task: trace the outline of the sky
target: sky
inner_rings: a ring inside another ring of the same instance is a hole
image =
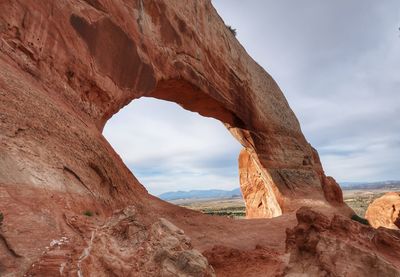
[[[225,22],[237,30],[237,38],[249,53],[277,82],[298,118],[306,138],[319,151],[325,172],[341,182],[400,180],[400,0],[337,0],[333,1],[307,0],[298,1],[292,0],[213,0],[213,5]],[[237,157],[241,147],[219,121],[186,111],[173,103],[148,98],[134,101],[117,114],[107,123],[104,134],[128,166],[149,191],[156,195],[166,191],[217,188],[228,189],[238,187]]]
[[[133,101],[110,119],[104,130],[104,135],[134,174],[150,193],[158,195],[164,192],[182,190],[205,189],[215,188],[220,189],[231,189],[239,187],[238,166],[237,160],[241,146],[233,137],[220,121],[210,118],[203,117],[198,114],[183,109],[177,104],[153,98],[141,98]]]

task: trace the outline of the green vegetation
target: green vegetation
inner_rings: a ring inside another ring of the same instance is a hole
[[[95,214],[91,211],[89,210],[87,210],[83,212],[83,215],[90,217],[91,217]]]
[[[245,209],[244,207],[239,207],[231,206],[233,207],[219,208],[209,208],[201,209],[202,212],[206,214],[212,215],[223,216],[233,217],[238,218],[245,217],[246,214]]]
[[[365,225],[369,225],[368,226],[370,225],[367,219],[361,217],[356,214],[355,214],[350,218],[353,220]]]
[[[181,206],[191,209],[199,211],[206,214],[218,216],[223,216],[237,218],[244,218],[246,214],[245,209],[244,201],[240,196],[235,198],[223,199],[200,199],[181,202],[177,201],[174,203]]]
[[[226,26],[232,34],[236,37],[237,34],[237,30],[236,29],[231,27],[230,25],[226,25]]]

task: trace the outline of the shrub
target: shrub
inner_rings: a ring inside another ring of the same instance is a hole
[[[351,219],[365,225],[369,225],[368,226],[370,225],[367,219],[361,217],[356,214],[352,215]]]
[[[226,26],[232,34],[236,37],[237,34],[237,30],[236,29],[231,27],[230,25],[226,25]]]
[[[83,212],[83,215],[90,217],[94,215],[94,213],[92,211],[88,210],[87,210]]]

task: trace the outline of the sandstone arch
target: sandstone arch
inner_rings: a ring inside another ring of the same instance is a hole
[[[108,17],[101,17],[91,23],[81,15],[72,14],[69,22],[85,43],[91,58],[100,74],[106,74],[121,89],[127,89],[130,93],[121,99],[115,99],[115,107],[98,107],[103,116],[97,124],[104,127],[105,120],[121,107],[133,99],[144,95],[175,102],[192,111],[221,120],[246,149],[241,155],[247,155],[256,170],[255,176],[243,180],[246,201],[250,217],[256,216],[267,217],[280,215],[283,210],[292,210],[300,205],[294,202],[310,195],[324,201],[323,184],[327,183],[317,156],[302,134],[297,120],[279,88],[272,78],[239,48],[236,53],[232,53],[231,45],[238,42],[225,30],[221,44],[227,44],[231,53],[224,51],[215,53],[211,52],[213,39],[204,41],[199,35],[207,36],[207,33],[197,33],[179,17],[184,11],[185,7],[177,7],[173,18],[168,18],[169,11],[163,2],[148,2],[139,7],[139,12],[156,26],[144,26],[137,20],[142,37],[146,35],[145,27],[157,29],[161,21],[161,29],[151,38],[168,47],[166,58],[152,57],[151,48],[142,41],[141,45]],[[335,189],[336,194],[328,197],[331,201],[340,203],[340,189]],[[207,12],[216,12],[204,1],[204,7]],[[243,66],[247,63],[251,64],[249,72],[244,72]],[[259,183],[257,190],[253,190],[254,182]],[[111,95],[105,102],[114,100]],[[108,89],[104,89],[101,94],[107,94]],[[241,166],[248,177],[245,167]],[[205,53],[199,53],[197,47]],[[146,60],[153,61],[151,65]]]
[[[246,205],[247,217],[251,218],[256,217],[272,217],[282,215],[282,210],[281,205],[284,204],[277,201],[283,199],[280,192],[275,185],[270,175],[266,172],[258,159],[252,139],[251,134],[247,129],[246,125],[236,113],[225,106],[223,100],[219,101],[187,81],[174,79],[174,80],[161,81],[154,90],[148,96],[163,100],[177,103],[187,110],[198,113],[203,116],[215,118],[223,123],[232,134],[244,147],[239,157],[240,179],[241,187]]]
[[[292,210],[302,204],[304,199],[311,198],[341,204],[340,191],[335,183],[327,181],[316,153],[304,138],[297,120],[276,83],[263,69],[254,62],[226,28],[209,1],[195,1],[193,8],[183,4],[170,4],[166,1],[133,1],[128,8],[124,3],[112,5],[97,1],[88,1],[76,6],[68,2],[56,3],[43,1],[28,9],[26,3],[4,1],[2,7],[13,12],[2,14],[2,53],[10,65],[24,68],[37,84],[43,95],[49,94],[56,98],[54,107],[62,105],[70,115],[78,117],[88,127],[93,124],[101,131],[107,119],[132,100],[145,95],[176,102],[188,109],[221,120],[245,148],[241,155],[244,188],[246,201],[250,215],[268,217]],[[87,161],[89,170],[82,175],[100,175],[103,184],[101,190],[110,194],[112,198],[123,198],[121,187],[131,190],[131,184],[143,191],[134,177],[113,179],[114,174],[102,172],[111,170],[88,157],[80,157]],[[130,176],[128,172],[116,174],[121,166],[110,165],[116,175]],[[103,153],[110,164],[114,163],[109,153]],[[96,185],[86,184],[91,191],[98,189]],[[52,19],[44,25],[41,23],[46,16]]]
[[[131,101],[142,96],[150,96],[176,102],[188,109],[221,120],[244,147],[240,157],[241,177],[249,217],[269,217],[284,214],[277,222],[293,222],[293,215],[284,215],[302,205],[344,208],[340,189],[334,180],[326,177],[316,152],[305,139],[296,118],[275,81],[250,57],[224,24],[208,0],[194,1],[156,0],[152,1],[45,0],[41,1],[1,1],[0,12],[0,97],[0,211],[5,211],[4,240],[1,250],[9,257],[13,252],[22,257],[7,260],[7,267],[26,271],[32,263],[42,257],[42,250],[49,245],[49,238],[59,238],[65,233],[76,239],[75,248],[83,251],[84,234],[79,238],[74,232],[89,234],[101,223],[95,222],[82,226],[76,224],[84,209],[94,209],[101,220],[108,217],[116,210],[133,204],[137,209],[136,220],[145,224],[139,228],[144,230],[159,217],[167,217],[193,235],[199,246],[201,239],[200,233],[192,227],[196,221],[205,222],[204,217],[160,202],[152,198],[126,167],[101,134],[105,122],[120,109]],[[214,225],[207,222],[206,228],[218,235],[219,222],[230,239],[222,242],[235,246],[252,230],[247,222],[239,235],[232,230],[241,226],[224,219],[216,219]],[[267,238],[258,238],[251,243],[266,243]],[[128,210],[123,215],[133,217]]]

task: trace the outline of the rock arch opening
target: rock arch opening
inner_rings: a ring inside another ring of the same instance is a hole
[[[242,146],[219,121],[211,118],[204,117],[196,113],[185,110],[175,103],[150,97],[143,97],[133,101],[110,120],[104,128],[104,135],[134,174],[150,193],[157,196],[167,192],[216,189],[223,190],[233,190],[239,188],[238,157]],[[203,197],[212,196],[212,192],[207,192]],[[179,193],[172,197],[179,197]]]
[[[227,95],[222,94],[203,80],[201,88],[183,79],[172,79],[168,80],[161,80],[157,83],[157,87],[153,91],[146,93],[138,98],[154,98],[177,104],[185,110],[196,113],[202,116],[215,119],[223,124],[242,147],[240,154],[237,147],[235,163],[239,162],[239,174],[236,173],[236,181],[238,174],[240,182],[232,182],[240,186],[246,208],[246,218],[256,218],[275,217],[283,214],[284,197],[281,197],[281,190],[286,190],[287,188],[278,188],[275,183],[274,176],[267,171],[263,162],[271,157],[263,157],[259,158],[258,147],[270,147],[268,144],[260,143],[264,138],[254,134],[254,129],[259,119],[251,116],[254,103],[247,103],[243,106],[247,99],[235,98],[229,101],[233,94],[238,95],[235,90],[229,91]],[[135,170],[135,166],[131,166],[133,173],[143,180],[143,185],[150,189],[150,192],[154,192],[149,182],[142,179],[140,171]],[[121,102],[120,108],[133,100],[129,99]],[[152,172],[149,168],[143,169],[154,176],[157,170]],[[137,164],[137,168],[143,168],[143,164]],[[114,114],[119,110],[117,109],[108,114]],[[230,172],[238,172],[231,168]],[[141,101],[136,98],[133,102]],[[286,177],[277,176],[281,179]],[[270,155],[277,155],[271,152]],[[172,152],[170,156],[175,156]],[[226,146],[219,147],[222,149]],[[129,168],[129,161],[127,162]]]

